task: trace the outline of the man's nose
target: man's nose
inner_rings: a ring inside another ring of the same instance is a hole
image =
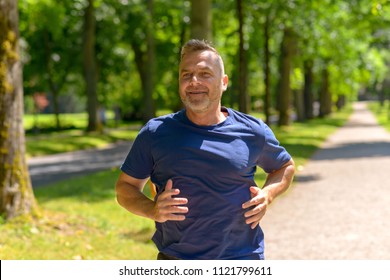
[[[198,83],[199,81],[198,77],[196,76],[198,75],[193,74],[195,75],[192,75],[190,82],[192,84]]]

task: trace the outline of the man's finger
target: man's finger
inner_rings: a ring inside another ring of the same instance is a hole
[[[259,194],[260,190],[261,189],[255,186],[251,186],[250,188],[251,196],[252,198],[257,195]]]
[[[168,179],[167,183],[166,183],[164,192],[162,194],[163,197],[169,197],[173,195],[177,195],[181,192],[180,191],[179,189],[173,189],[173,181],[170,179]]]
[[[171,179],[168,179],[168,180],[165,187],[165,191],[170,190],[172,189],[173,183]]]
[[[170,214],[168,215],[167,216],[167,220],[174,221],[182,221],[186,219],[185,215]]]
[[[258,198],[253,198],[248,201],[242,204],[242,208],[245,209],[249,208],[253,206],[259,205],[262,201]]]
[[[184,198],[174,198],[170,201],[170,205],[174,206],[175,205],[184,205],[188,203],[188,199]]]

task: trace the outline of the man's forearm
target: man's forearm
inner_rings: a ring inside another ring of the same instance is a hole
[[[154,220],[154,201],[153,201],[143,194],[143,192],[132,186],[122,182],[117,184],[116,188],[117,194],[117,200],[120,205],[127,210],[132,213],[141,216]]]
[[[262,190],[267,193],[268,205],[278,196],[288,189],[294,177],[295,169],[294,161],[292,159],[287,163],[280,169],[268,174],[267,178]]]

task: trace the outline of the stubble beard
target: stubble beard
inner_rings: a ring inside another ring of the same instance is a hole
[[[182,98],[182,102],[186,108],[196,113],[201,113],[205,112],[210,108],[213,103],[213,102],[207,95],[202,98],[203,99],[193,98],[187,94],[185,98]]]

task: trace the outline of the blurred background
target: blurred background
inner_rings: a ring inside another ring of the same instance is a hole
[[[0,215],[0,258],[5,259],[152,259],[157,251],[149,240],[154,230],[154,223],[128,214],[115,203],[114,187],[119,171],[118,167],[141,126],[152,117],[179,110],[182,104],[178,96],[178,66],[181,46],[191,38],[205,39],[213,43],[224,59],[226,73],[229,77],[229,85],[221,104],[256,116],[272,126],[278,138],[292,153],[299,170],[332,131],[344,124],[352,110],[352,101],[369,101],[381,124],[389,128],[390,116],[390,0],[191,0],[0,0],[0,129]],[[115,150],[116,159],[111,161],[112,149],[100,156],[95,148],[101,149],[119,141],[122,150]],[[92,150],[91,154],[68,154],[64,157],[53,157],[68,152]],[[90,163],[109,163],[93,170]],[[256,176],[259,186],[264,179],[264,173]],[[67,167],[56,164],[69,162]],[[78,172],[67,173],[67,168]],[[75,161],[82,158],[91,161]]]
[[[388,0],[336,0],[314,1],[295,0],[243,1],[196,0],[192,1],[134,0],[82,0],[62,1],[40,0],[19,0],[21,51],[24,70],[25,113],[52,113],[57,115],[56,126],[61,127],[61,118],[58,114],[85,112],[95,116],[95,111],[110,111],[119,113],[122,120],[148,120],[160,110],[176,111],[181,106],[177,91],[178,64],[181,45],[190,38],[201,38],[211,41],[222,54],[230,80],[229,88],[224,97],[223,104],[247,112],[255,110],[264,113],[267,120],[274,114],[282,125],[287,125],[293,113],[298,120],[309,119],[319,115],[323,116],[331,113],[333,103],[340,107],[347,101],[372,98],[382,101],[390,95],[390,9]],[[95,130],[97,125],[91,115],[87,129]]]

